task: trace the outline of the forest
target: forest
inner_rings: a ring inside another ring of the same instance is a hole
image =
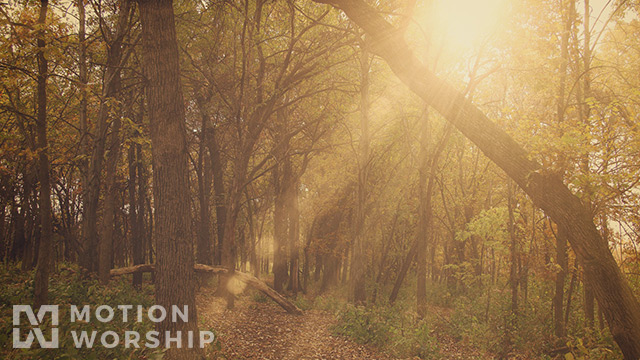
[[[41,359],[640,359],[640,1],[628,0],[4,0],[0,8],[0,359]]]

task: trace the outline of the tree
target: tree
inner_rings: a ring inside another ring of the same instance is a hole
[[[197,318],[195,302],[195,288],[193,246],[189,229],[191,225],[189,200],[186,195],[189,191],[187,150],[184,106],[180,80],[179,59],[172,0],[153,1],[147,0],[138,0],[142,26],[144,57],[143,67],[147,78],[147,96],[151,129],[153,171],[153,188],[156,217],[155,237],[157,247],[156,290],[156,303],[168,309],[173,305],[188,306],[188,322],[173,322],[168,318],[157,325],[163,342],[165,331],[197,332]],[[165,356],[170,359],[192,359],[201,355],[199,348],[190,349],[185,345],[169,349]]]
[[[37,141],[38,161],[39,197],[41,235],[37,261],[37,265],[34,288],[34,302],[37,307],[48,303],[48,287],[49,275],[53,265],[53,241],[51,191],[49,167],[47,131],[47,91],[48,63],[45,54],[45,25],[48,7],[48,0],[42,0],[39,14],[38,23],[41,27],[37,36],[37,60],[38,66],[37,89],[37,122]]]
[[[486,117],[482,112],[450,85],[437,77],[422,64],[413,54],[397,31],[372,8],[363,1],[331,1],[315,0],[320,3],[328,3],[342,10],[371,37],[373,50],[384,59],[399,78],[413,91],[454,125],[512,178],[531,198],[541,208],[568,234],[570,243],[578,256],[586,263],[585,274],[592,282],[596,297],[601,305],[614,338],[627,358],[634,359],[640,357],[640,305],[595,226],[590,211],[563,183],[561,179],[542,168],[540,164],[530,158],[527,152],[504,131]]]

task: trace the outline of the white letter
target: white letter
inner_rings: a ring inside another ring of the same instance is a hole
[[[70,321],[73,322],[77,322],[75,321],[79,320],[87,322],[90,322],[90,310],[89,305],[84,305],[81,312],[78,311],[78,307],[75,305],[71,305],[71,317]]]
[[[177,320],[178,314],[183,322],[187,323],[188,321],[188,305],[184,305],[184,312],[180,312],[180,308],[176,305],[172,305],[172,322],[177,322]]]
[[[213,342],[214,340],[214,336],[213,332],[209,331],[200,331],[200,348],[204,348],[205,344],[208,344]],[[206,340],[205,338],[206,335]]]
[[[135,348],[141,348],[138,344],[139,339],[140,341],[140,336],[138,332],[134,331],[125,331],[125,348],[129,348],[129,344],[134,344]],[[134,339],[130,338],[133,334]]]
[[[104,322],[109,322],[113,319],[114,315],[114,313],[113,308],[107,305],[100,305],[96,310],[95,315],[97,319],[101,322],[106,323]],[[101,316],[101,311],[106,309],[108,311],[108,315],[106,318]]]
[[[156,323],[164,321],[166,317],[166,311],[163,306],[158,305],[154,305],[149,308],[148,312],[148,316],[151,321]],[[159,310],[161,314],[159,318],[155,317],[154,313],[157,308]]]
[[[181,331],[177,331],[176,334],[177,336],[174,338],[171,337],[171,332],[166,330],[165,335],[165,347],[167,348],[171,348],[170,343],[172,342],[176,342],[177,346],[177,348],[181,348],[182,343],[181,342]]]
[[[146,334],[146,338],[147,342],[145,342],[145,346],[149,348],[156,348],[158,347],[160,343],[158,339],[159,333],[158,331],[151,331]]]
[[[122,320],[123,322],[127,322],[128,320],[128,310],[133,308],[133,306],[131,305],[118,305],[117,307],[122,310]]]
[[[108,348],[113,348],[117,346],[119,342],[119,338],[116,332],[112,331],[105,331],[101,336],[101,342],[103,347]],[[112,343],[107,343],[106,341],[106,337],[108,336],[112,336],[114,340],[113,341]]]
[[[79,340],[76,331],[71,331],[74,343],[76,348],[79,348],[83,347],[84,342],[85,343],[87,348],[92,348],[97,332],[98,331],[92,331],[90,340],[86,331],[82,331],[81,330]]]

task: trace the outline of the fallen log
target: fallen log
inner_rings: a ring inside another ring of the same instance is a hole
[[[249,274],[235,271],[232,278],[235,278],[260,291],[269,297],[277,303],[284,309],[289,313],[300,315],[302,315],[302,310],[279,293],[272,289],[267,284],[255,277]]]
[[[302,315],[302,310],[282,295],[274,290],[265,283],[257,278],[249,274],[235,271],[232,277],[260,291],[273,300],[285,310],[289,313],[298,315]],[[151,272],[155,271],[155,264],[142,264],[128,267],[113,269],[109,272],[111,277],[137,273]],[[226,268],[219,266],[212,266],[201,264],[194,264],[194,271],[198,273],[223,274],[229,272]]]

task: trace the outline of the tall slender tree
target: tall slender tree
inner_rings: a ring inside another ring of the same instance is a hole
[[[38,67],[36,104],[37,108],[37,144],[38,158],[39,200],[41,234],[37,262],[34,290],[35,298],[34,302],[36,307],[48,303],[48,284],[50,271],[53,266],[53,236],[50,176],[50,167],[48,155],[47,122],[47,93],[48,63],[45,53],[46,42],[45,37],[45,26],[48,8],[48,0],[42,0],[38,20],[38,24],[42,27],[38,30],[37,39],[37,59]]]

